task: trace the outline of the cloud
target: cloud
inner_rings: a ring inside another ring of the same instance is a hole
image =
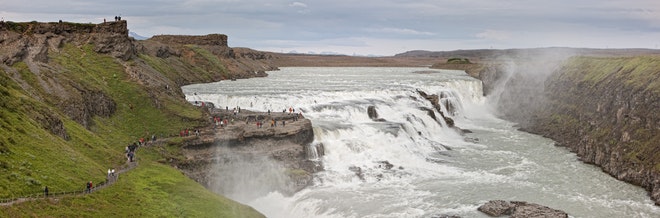
[[[382,33],[389,34],[410,35],[432,36],[436,34],[431,32],[419,31],[411,29],[405,28],[399,28],[387,27],[385,28],[376,29],[370,28],[372,29],[365,29],[369,32]]]
[[[0,15],[5,20],[22,22],[62,20],[85,23],[100,23],[104,19],[119,15],[128,22],[130,31],[147,36],[158,34],[171,34],[194,35],[216,33],[228,34],[230,45],[260,49],[267,49],[309,51],[338,51],[361,54],[393,54],[415,49],[440,50],[479,48],[498,48],[550,46],[612,47],[642,47],[653,48],[660,43],[660,0],[617,1],[579,0],[536,1],[532,4],[522,0],[491,1],[421,0],[411,1],[391,0],[369,1],[340,0],[326,1],[292,0],[119,0],[62,0],[57,2],[50,0],[31,0],[29,5],[20,0],[3,0]]]
[[[505,31],[488,29],[475,35],[478,39],[479,38],[490,40],[497,40],[501,41],[510,39],[512,34],[508,32]]]
[[[293,2],[289,4],[289,7],[296,8],[300,9],[296,11],[297,13],[302,14],[306,14],[310,13],[310,10],[308,9],[308,5],[304,3],[298,2]]]
[[[307,4],[299,2],[293,2],[288,5],[291,7],[295,7],[306,8],[308,7]]]

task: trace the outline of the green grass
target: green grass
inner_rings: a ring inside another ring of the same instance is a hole
[[[11,69],[20,76],[21,85],[7,75],[17,75],[0,69],[0,162],[0,198],[12,198],[42,192],[44,186],[48,186],[51,193],[84,189],[85,182],[91,180],[97,185],[104,180],[108,168],[120,168],[124,163],[124,147],[142,137],[149,138],[152,133],[159,137],[178,134],[180,129],[205,125],[206,121],[202,110],[191,105],[178,95],[169,95],[164,92],[152,92],[125,71],[124,65],[114,58],[94,52],[92,45],[76,46],[66,44],[59,52],[51,52],[49,65],[53,68],[43,69],[41,75],[33,74],[24,63],[16,63]],[[170,145],[139,151],[140,166],[125,175],[113,186],[90,195],[79,197],[63,197],[57,201],[51,200],[41,200],[13,205],[0,210],[0,217],[136,217],[261,217],[258,213],[250,208],[236,203],[205,189],[172,167],[158,163],[168,158],[181,158],[180,140],[173,140]],[[93,124],[86,128],[65,115],[56,104],[68,101],[46,91],[42,85],[46,79],[53,79],[69,94],[85,91],[104,93],[116,103],[116,112],[108,117],[93,116]],[[60,119],[69,136],[68,140],[50,133],[38,120],[45,114]]]
[[[264,217],[248,206],[235,204],[230,200],[221,196],[211,193],[199,184],[184,176],[178,171],[171,167],[148,161],[141,161],[139,166],[128,173],[120,175],[119,181],[109,187],[89,195],[77,197],[63,197],[58,200],[41,200],[23,203],[20,207],[10,207],[2,212],[11,217],[21,217],[32,216],[41,217],[45,216],[62,217],[247,217]]]
[[[637,56],[635,57],[578,57],[572,58],[568,62],[564,69],[565,73],[560,75],[578,81],[585,82],[593,86],[606,82],[613,81],[606,78],[616,79],[621,81],[625,81],[625,85],[637,89],[654,92],[655,93],[660,93],[660,65],[660,57],[656,56]]]
[[[225,68],[223,63],[220,61],[218,57],[214,55],[209,51],[196,45],[187,45],[188,48],[194,51],[197,55],[202,56],[199,59],[203,60],[204,64],[200,65],[205,66],[204,70],[209,72],[214,71],[219,71],[220,73],[223,77],[223,79],[228,79],[229,77],[228,72]]]

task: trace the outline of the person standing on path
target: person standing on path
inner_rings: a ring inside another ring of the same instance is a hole
[[[45,186],[44,191],[44,196],[47,197],[48,197],[49,193],[49,190],[47,186]]]

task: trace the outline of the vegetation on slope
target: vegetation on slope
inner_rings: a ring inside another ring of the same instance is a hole
[[[625,84],[633,88],[656,93],[660,93],[660,75],[658,71],[660,68],[660,57],[654,56],[638,56],[633,58],[627,57],[577,57],[568,62],[565,69],[570,70],[562,75],[564,75],[575,81],[588,83],[592,86],[598,85],[604,82],[617,81],[625,81]]]
[[[138,59],[123,63],[114,58],[94,52],[91,45],[75,46],[67,44],[57,53],[51,52],[48,68],[42,67],[39,72],[32,72],[26,63],[15,64],[9,69],[0,68],[0,164],[0,198],[11,198],[42,192],[44,186],[48,186],[51,193],[84,189],[85,183],[91,180],[95,185],[105,180],[106,171],[110,168],[120,169],[125,162],[124,147],[142,137],[177,135],[181,129],[197,127],[206,123],[203,111],[190,105],[180,95],[151,90],[138,79],[126,72],[126,67],[141,67]],[[112,186],[89,195],[26,202],[12,205],[0,211],[0,217],[33,216],[39,217],[50,216],[66,217],[71,216],[113,217],[143,216],[236,217],[258,217],[262,215],[249,208],[212,193],[174,169],[159,162],[162,158],[153,148],[138,150],[139,167],[125,174]],[[78,98],[75,93],[85,91],[102,92],[116,102],[116,111],[108,116],[94,116],[92,125],[87,128],[66,115],[58,105],[71,99]],[[68,138],[58,136],[45,129],[37,117],[49,114],[61,121]],[[177,151],[177,147],[167,149]]]
[[[556,134],[554,138],[565,143],[571,147],[575,147],[579,144],[587,144],[584,149],[578,149],[578,155],[588,155],[584,160],[611,168],[605,170],[616,175],[616,171],[628,170],[635,171],[641,168],[660,172],[660,132],[657,128],[656,123],[660,116],[658,109],[660,105],[660,57],[656,56],[637,56],[635,57],[572,57],[557,74],[550,78],[549,91],[553,93],[551,98],[552,106],[544,113],[550,113],[537,128],[545,129],[539,132],[549,132]],[[618,168],[622,163],[609,163],[613,160],[632,164],[631,169]],[[632,178],[634,184],[643,184],[647,181],[635,181],[640,178]],[[598,153],[611,153],[612,157]],[[633,170],[632,166],[639,167]]]

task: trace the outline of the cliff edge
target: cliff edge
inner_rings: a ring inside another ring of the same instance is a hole
[[[202,36],[173,36],[174,41],[136,40],[128,36],[127,21],[119,21],[90,24],[62,22],[32,22],[20,23],[5,21],[0,23],[0,134],[0,170],[4,176],[0,178],[0,200],[42,193],[46,185],[52,193],[77,190],[90,180],[97,184],[104,182],[108,168],[121,169],[126,160],[124,148],[142,138],[164,138],[177,134],[179,130],[209,125],[208,112],[188,103],[179,86],[194,83],[211,82],[223,79],[235,79],[265,76],[264,70],[277,69],[268,60],[269,56],[262,52],[239,48],[226,47],[226,38],[216,34]],[[200,216],[204,213],[225,217],[249,216],[262,217],[259,213],[250,208],[210,192],[180,173],[155,173],[149,171],[175,171],[172,167],[158,161],[166,154],[160,153],[161,145],[139,151],[140,166],[124,177],[122,184],[132,187],[150,184],[143,189],[129,191],[142,197],[123,195],[127,188],[120,185],[109,189],[117,191],[96,193],[84,198],[69,198],[45,199],[34,203],[13,205],[0,211],[0,216],[7,217],[38,216],[93,216],[101,217],[122,216],[154,216],[149,211],[159,211],[160,215]],[[180,155],[181,147],[168,147],[175,157]],[[206,43],[193,38],[209,38],[213,43]],[[35,210],[34,205],[57,209]],[[176,199],[187,199],[185,205]],[[160,199],[145,203],[144,199]],[[103,193],[121,193],[107,195]]]
[[[651,55],[643,56],[577,56],[549,61],[543,58],[522,63],[509,63],[512,67],[484,71],[480,73],[481,78],[485,75],[498,80],[483,80],[494,84],[494,91],[488,95],[500,115],[509,120],[519,123],[521,129],[545,136],[556,141],[558,146],[564,146],[576,153],[581,161],[599,166],[604,171],[616,178],[643,187],[648,190],[652,199],[660,206],[660,110],[660,57]]]

